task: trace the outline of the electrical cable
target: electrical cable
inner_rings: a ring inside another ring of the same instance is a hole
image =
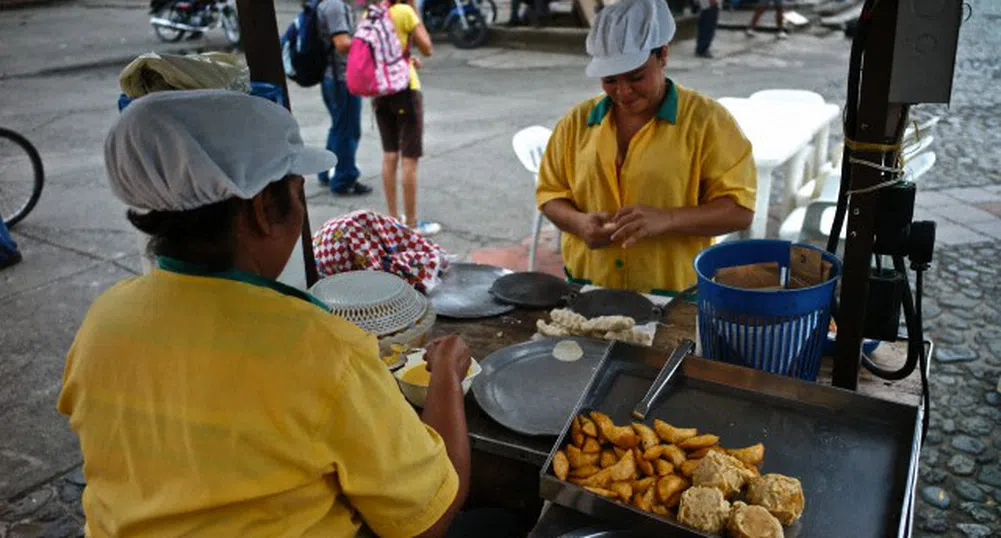
[[[840,188],[835,214],[827,245],[827,252],[836,253],[848,210],[853,166],[858,159],[854,157],[848,140],[854,140],[857,135],[859,103],[866,44],[875,5],[879,0],[865,0],[862,8],[857,31],[853,40],[850,54],[846,105],[844,110],[843,129],[846,140],[843,152]],[[915,291],[912,295],[903,256],[892,256],[894,268],[903,275],[905,284],[902,299],[902,306],[907,328],[908,350],[906,363],[897,370],[884,369],[862,354],[861,365],[877,376],[890,381],[903,379],[911,375],[916,367],[920,369],[924,413],[922,419],[922,440],[926,438],[930,421],[930,393],[927,375],[928,356],[925,350],[921,304],[923,295],[923,274],[928,264],[912,267],[916,273]],[[901,140],[905,129],[909,105],[900,108],[894,139]],[[861,190],[853,194],[868,193],[898,182],[898,177],[872,188]],[[882,163],[865,163],[873,166],[886,165],[886,153],[898,153],[897,149],[891,152],[883,152]],[[837,320],[838,306],[834,300],[832,314]],[[877,255],[877,267],[881,269],[881,260]]]
[[[846,138],[854,139],[857,122],[859,94],[864,51],[872,14],[873,0],[866,0],[862,9],[856,34],[853,39],[850,54],[848,74],[846,105],[844,110],[843,131]],[[827,246],[827,250],[832,253],[836,252],[841,231],[847,211],[847,198],[839,195],[836,207],[835,215]],[[841,177],[839,192],[847,192],[850,187],[852,165],[850,161],[852,151],[847,143],[843,150]]]
[[[930,359],[926,353],[922,334],[919,336],[921,345],[920,366],[919,364],[923,398],[924,404],[924,413],[922,419],[922,445],[927,437],[930,423],[930,413],[931,409],[930,392],[928,376],[928,362]],[[922,323],[923,274],[926,268],[918,267],[912,267],[916,273],[915,298],[915,314],[917,327],[922,328]]]

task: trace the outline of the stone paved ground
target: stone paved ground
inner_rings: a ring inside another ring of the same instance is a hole
[[[996,52],[1001,46],[1001,35],[995,26],[1001,21],[1001,5],[994,1],[969,2],[973,13],[962,29],[951,106],[921,106],[918,115],[942,114],[943,120],[934,130],[937,164],[919,185],[922,193],[918,216],[938,220],[940,240],[936,260],[927,279],[926,327],[939,346],[931,367],[932,415],[930,434],[922,454],[917,535],[974,538],[1001,535],[1001,395],[998,384],[1001,373],[1001,280],[997,263],[1001,250],[998,215],[1001,177],[998,166],[1001,155],[1001,90],[1001,61]]]

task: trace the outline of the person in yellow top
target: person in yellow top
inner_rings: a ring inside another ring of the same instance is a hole
[[[670,42],[676,26],[664,0],[625,0],[606,7],[598,14],[587,39],[587,51],[592,57],[586,74],[600,79],[604,94],[576,105],[557,123],[541,163],[536,197],[537,205],[551,221],[563,231],[563,259],[569,278],[605,287],[666,294],[679,292],[697,281],[691,261],[698,252],[712,244],[712,237],[747,228],[753,219],[756,179],[750,144],[727,111],[716,102],[664,77]]]
[[[440,224],[428,221],[422,221],[417,218],[417,174],[418,162],[423,153],[423,103],[420,80],[417,71],[423,64],[419,57],[410,55],[411,45],[415,45],[424,57],[430,57],[433,52],[430,36],[414,8],[404,0],[391,0],[388,12],[393,23],[402,49],[410,59],[410,81],[409,88],[398,93],[373,99],[373,108],[383,149],[382,175],[389,216],[400,218],[397,194],[397,170],[401,168],[403,195],[403,222],[410,228],[423,235],[433,235],[441,231]]]
[[[106,167],[113,193],[130,207],[128,220],[151,237],[150,250],[159,257],[152,273],[115,284],[92,304],[69,351],[58,406],[79,438],[87,484],[82,500],[88,536],[347,537],[369,531],[383,537],[443,536],[464,501],[469,483],[469,449],[461,385],[470,361],[468,348],[456,337],[434,342],[427,351],[431,377],[426,406],[420,418],[407,403],[379,356],[376,339],[338,317],[311,295],[275,282],[300,236],[304,213],[303,176],[332,167],[332,153],[304,147],[296,121],[284,108],[260,98],[221,90],[156,92],[131,103],[111,130],[105,145]]]

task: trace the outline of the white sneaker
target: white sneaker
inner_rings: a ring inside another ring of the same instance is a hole
[[[418,221],[416,225],[413,229],[419,234],[423,236],[432,236],[441,232],[442,228],[439,223],[427,221]]]
[[[788,33],[783,30],[778,32],[777,37],[778,40],[784,40],[788,38]]]
[[[754,29],[748,28],[745,32],[746,36],[751,38],[756,37],[756,33]]]

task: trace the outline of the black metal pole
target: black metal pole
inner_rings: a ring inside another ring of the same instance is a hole
[[[853,390],[857,388],[868,294],[868,285],[874,238],[873,233],[877,207],[878,192],[852,194],[849,205],[841,287],[836,348],[832,379],[834,385]],[[898,4],[898,0],[881,0],[874,3],[865,50],[855,132],[844,134],[859,143],[894,145],[900,142],[900,127],[906,113],[902,105],[888,103]],[[852,191],[871,187],[887,180],[887,173],[871,166],[851,164],[851,182],[848,188]],[[850,153],[855,158],[877,164],[884,164],[885,151],[855,151]],[[897,156],[893,154],[889,156],[889,165]]]
[[[262,0],[237,0],[237,6],[241,36],[251,80],[275,84],[282,88],[285,105],[291,112],[291,105],[282,62],[277,21],[273,2]],[[318,280],[318,276],[312,244],[310,223],[304,194],[301,200],[304,208],[304,218],[301,239],[307,286],[311,286]]]

